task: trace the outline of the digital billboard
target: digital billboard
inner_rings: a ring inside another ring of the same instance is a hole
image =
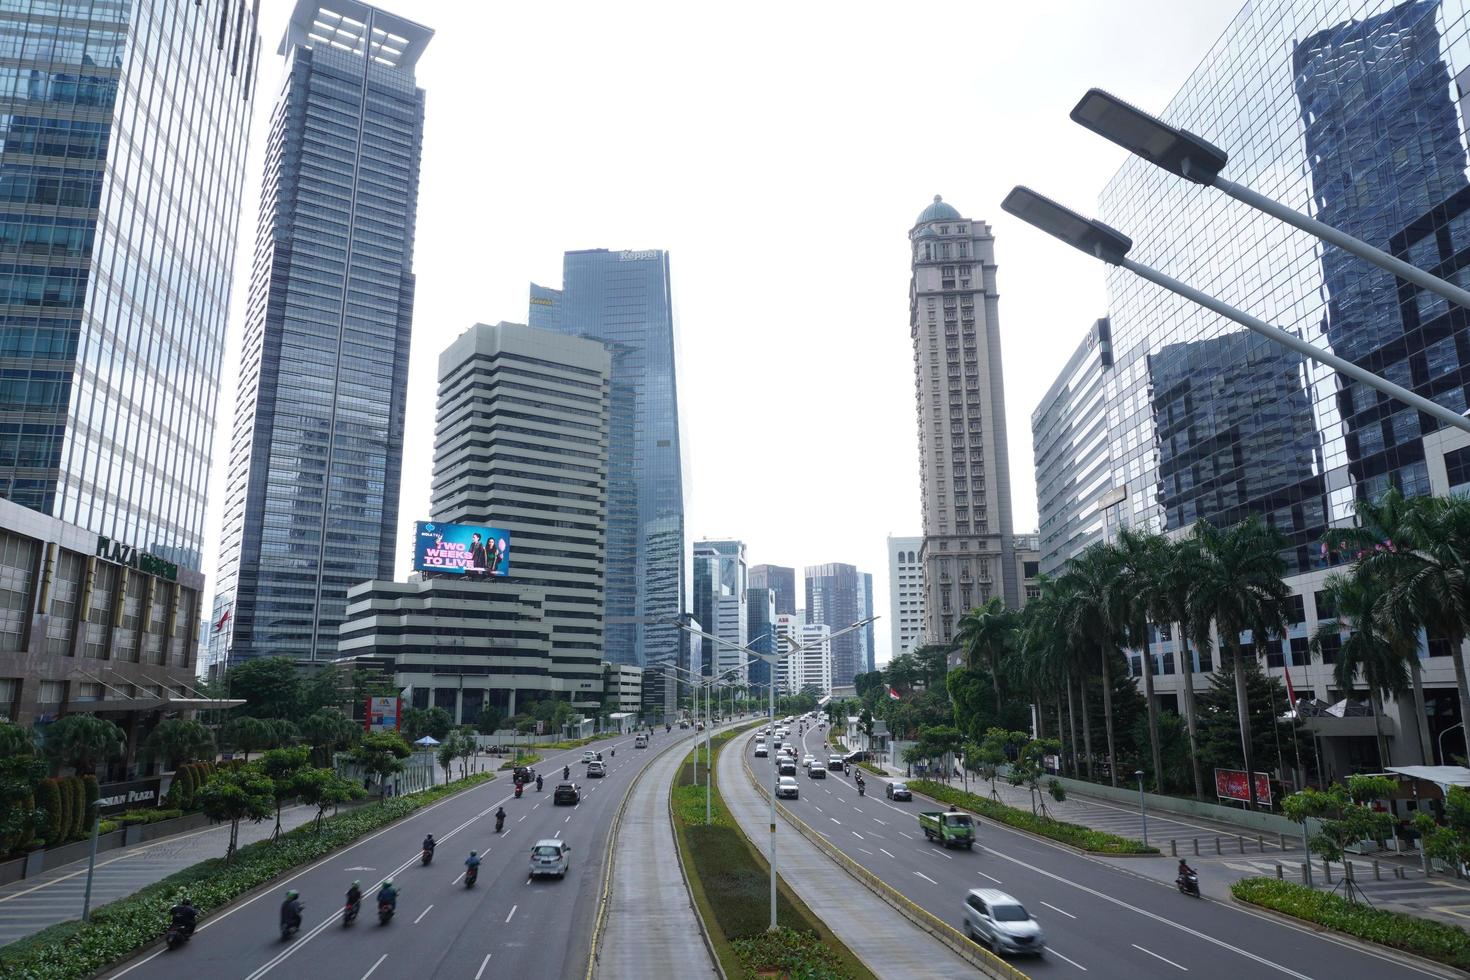
[[[506,530],[489,527],[431,522],[417,522],[413,568],[417,571],[444,574],[456,574],[477,578],[507,575],[510,567],[509,549],[510,535]]]

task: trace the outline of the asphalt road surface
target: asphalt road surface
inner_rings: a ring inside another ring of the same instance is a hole
[[[918,825],[917,812],[944,808],[919,796],[911,803],[885,799],[886,780],[865,772],[867,796],[859,797],[851,778],[832,770],[825,779],[812,779],[799,767],[800,799],[782,801],[805,823],[919,905],[963,931],[962,901],[970,888],[998,888],[1019,900],[1043,926],[1049,946],[1043,957],[1015,959],[1016,967],[1035,977],[1126,978],[1179,976],[1193,978],[1291,977],[1300,980],[1342,980],[1349,977],[1412,978],[1459,976],[1453,970],[1419,966],[1291,926],[1224,901],[1184,897],[1173,886],[984,821],[978,821],[975,850],[948,850],[925,839]],[[804,736],[791,738],[800,760],[809,752],[825,762],[829,753],[819,732],[810,726]],[[752,759],[753,768],[763,780],[769,776],[768,759]],[[753,753],[753,734],[740,740],[740,750]]]
[[[591,928],[600,889],[608,827],[635,774],[660,750],[676,739],[687,747],[692,732],[675,728],[670,735],[660,729],[647,750],[635,750],[632,735],[587,746],[602,751],[609,773],[601,779],[585,779],[580,749],[552,754],[535,768],[545,777],[542,793],[532,784],[517,801],[509,774],[423,809],[312,865],[264,892],[228,907],[203,920],[189,944],[171,953],[160,947],[104,975],[132,980],[177,978],[313,978],[344,980],[433,977],[472,980],[580,977],[585,971]],[[547,837],[571,842],[570,870],[565,879],[527,877],[529,854],[536,841]],[[278,927],[280,906],[288,887],[298,890],[306,909],[301,930],[289,943],[281,940]],[[379,882],[390,875],[400,890],[396,916],[384,927],[377,922],[375,895]],[[580,805],[553,806],[552,793],[567,763],[584,794]],[[365,897],[355,924],[344,927],[341,916],[346,891],[353,879],[362,880]],[[483,859],[475,888],[463,885],[463,862],[473,848]],[[420,846],[425,833],[433,833],[439,845],[431,865],[422,866]],[[507,817],[503,834],[495,834],[494,813],[503,804]]]

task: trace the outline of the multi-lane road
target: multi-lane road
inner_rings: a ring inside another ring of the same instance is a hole
[[[605,778],[586,780],[579,750],[552,754],[536,768],[546,777],[542,793],[531,785],[520,800],[514,799],[509,774],[428,807],[203,920],[191,942],[175,952],[152,951],[105,975],[129,980],[208,977],[253,979],[314,977],[350,980],[422,977],[486,980],[491,977],[542,978],[578,977],[585,973],[591,927],[600,890],[609,825],[635,774],[672,741],[688,747],[690,730],[656,733],[648,750],[635,750],[632,736],[593,743],[608,764]],[[544,837],[571,842],[571,869],[565,879],[527,879],[528,860],[533,844]],[[297,889],[306,908],[301,933],[283,943],[278,932],[279,908],[287,888]],[[390,875],[401,890],[395,917],[386,927],[378,925],[374,897],[379,882]],[[579,806],[553,806],[552,792],[568,763],[584,794]],[[361,914],[351,927],[342,926],[344,892],[354,879],[362,879],[365,895]],[[462,884],[463,862],[472,848],[482,857],[478,884],[471,890]],[[433,863],[421,866],[420,842],[431,831],[439,843]],[[503,804],[507,817],[503,834],[495,834],[494,813]]]
[[[926,840],[918,827],[917,812],[944,808],[919,796],[909,803],[885,799],[885,779],[866,774],[867,796],[859,797],[852,779],[835,770],[824,779],[812,779],[800,769],[800,798],[784,801],[791,811],[841,850],[936,916],[963,930],[962,903],[970,888],[998,888],[1024,903],[1048,935],[1048,952],[1039,959],[1017,959],[1016,966],[1033,976],[1122,977],[1199,977],[1239,980],[1243,977],[1293,977],[1299,980],[1339,980],[1344,977],[1414,978],[1459,976],[1452,970],[1417,965],[1293,926],[1226,901],[1186,898],[1171,886],[1112,863],[1087,856],[987,822],[977,822],[978,843],[973,851],[948,850]],[[800,758],[809,753],[825,761],[828,753],[821,733],[809,727],[804,736],[792,740]],[[775,759],[752,759],[755,770],[764,782]],[[753,753],[753,733],[737,742],[742,751]]]

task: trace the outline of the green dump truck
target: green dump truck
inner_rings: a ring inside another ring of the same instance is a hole
[[[956,847],[973,848],[975,837],[973,819],[969,814],[956,811],[928,811],[918,813],[920,828],[928,839],[937,841],[947,848]]]

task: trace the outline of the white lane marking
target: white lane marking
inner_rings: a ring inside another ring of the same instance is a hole
[[[464,876],[466,872],[462,871],[452,882],[451,884],[458,884]]]
[[[841,825],[839,821],[835,818],[833,817],[829,817],[829,821],[830,819],[834,824]]]
[[[997,884],[1002,884],[1001,880],[987,874],[983,872],[977,872],[980,876],[985,878]]]
[[[891,858],[895,858],[896,859],[894,855],[885,849],[880,847],[879,850],[883,853]]]
[[[518,905],[513,905],[513,906],[505,921],[508,925],[518,908]]]
[[[823,812],[822,809],[814,804],[815,809],[819,812]]]
[[[379,958],[369,970],[363,975],[362,980],[367,980],[386,958],[388,954],[384,953]]]
[[[428,913],[434,906],[432,903],[427,907],[426,907],[414,921],[414,924],[418,924]]]
[[[1129,944],[1134,948],[1145,953],[1182,971],[1188,972],[1187,968],[1177,963],[1136,944]]]
[[[914,874],[933,884],[937,885],[939,883],[931,878],[925,875],[921,872],[915,871]]]
[[[565,823],[569,822],[571,818],[571,815],[569,815],[565,818],[564,823]]]
[[[916,839],[911,835],[901,831],[899,831],[900,835],[912,840],[912,839]]]
[[[872,852],[866,849],[862,848],[857,849],[870,856],[874,856]]]
[[[541,805],[540,802],[537,803],[533,805],[533,810],[537,808]]]
[[[1072,965],[1082,971],[1087,972],[1086,967],[1055,950],[1055,948],[1048,945],[1046,948],[1047,955],[1053,955]]]
[[[561,831],[557,831],[554,836],[554,839],[559,839]]]
[[[874,820],[882,825],[887,826],[887,823],[876,817],[873,817]]]
[[[1313,980],[1309,976],[1269,960],[1261,956],[1194,929],[1182,925],[1150,911],[1138,907],[1107,894],[1032,865],[996,850],[991,850],[994,856],[1026,868],[1044,876],[1065,884],[1098,898],[1190,935],[1221,948],[1234,952],[1252,961],[1300,980]]]
[[[855,831],[851,831],[852,834],[860,840],[866,839],[862,837],[862,835]]]
[[[492,954],[487,953],[482,961],[478,971],[475,975],[474,980],[480,980],[487,966]]]
[[[523,815],[518,818],[518,822],[522,822],[526,819],[527,815]]]
[[[1042,901],[1041,904],[1070,918],[1075,920],[1078,917],[1049,903]]]

